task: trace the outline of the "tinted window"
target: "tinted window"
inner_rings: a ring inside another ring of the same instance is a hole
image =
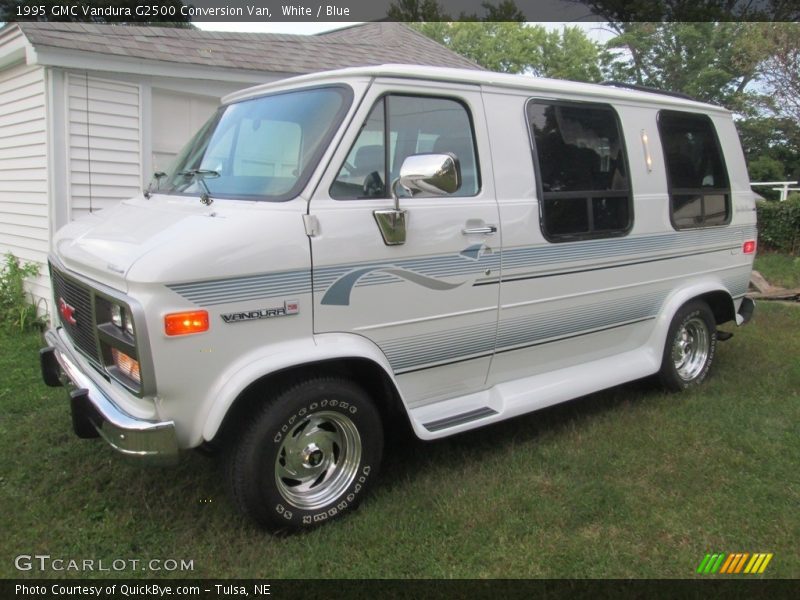
[[[673,111],[661,111],[659,115],[659,126],[670,192],[671,219],[676,228],[685,228],[726,224],[730,219],[730,198],[728,176],[712,122],[707,116]]]
[[[451,196],[474,196],[480,190],[480,180],[471,121],[466,108],[453,99],[397,95],[381,98],[373,108],[330,189],[331,197],[339,199],[374,198],[386,198],[390,196],[389,184],[398,176],[401,165],[407,156],[423,153],[452,153],[459,159],[462,177],[462,187]]]
[[[528,102],[527,113],[531,136],[534,143],[539,178],[542,186],[542,225],[545,236],[554,241],[565,241],[574,239],[604,237],[624,234],[631,227],[632,217],[630,186],[625,149],[616,114],[610,106],[604,105],[541,101]]]

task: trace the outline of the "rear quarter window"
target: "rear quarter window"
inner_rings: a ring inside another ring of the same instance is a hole
[[[664,157],[670,201],[670,219],[675,229],[682,229],[725,225],[731,221],[730,185],[727,170],[713,123],[707,115],[678,111],[661,110],[658,116],[658,125]]]

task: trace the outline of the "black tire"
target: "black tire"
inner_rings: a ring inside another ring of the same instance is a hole
[[[317,377],[292,383],[276,393],[245,425],[229,446],[226,458],[226,473],[230,492],[239,509],[263,527],[276,533],[313,527],[355,510],[377,476],[383,448],[383,431],[379,413],[365,391],[353,382],[337,377]]]
[[[659,376],[663,385],[673,391],[682,391],[701,384],[707,377],[715,356],[717,343],[717,334],[715,318],[707,304],[700,300],[692,300],[681,307],[675,314],[668,330]]]

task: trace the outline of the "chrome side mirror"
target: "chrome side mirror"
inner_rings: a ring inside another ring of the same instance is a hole
[[[461,186],[460,164],[454,154],[418,154],[407,157],[402,164],[399,177],[393,184],[393,194],[396,199],[395,186],[400,185],[412,196],[422,193],[426,193],[434,195],[444,195],[456,192]]]
[[[408,210],[400,209],[397,188],[398,184],[412,196],[424,193],[435,195],[445,195],[457,191],[462,183],[458,158],[451,154],[419,154],[408,156],[402,164],[399,177],[390,185],[395,204],[393,209],[375,210],[373,213],[386,245],[400,245],[405,243],[408,217]]]

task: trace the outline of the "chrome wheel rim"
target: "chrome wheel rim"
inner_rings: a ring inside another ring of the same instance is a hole
[[[354,422],[345,415],[330,411],[312,413],[298,422],[286,435],[279,449],[275,464],[275,478],[278,490],[284,499],[298,509],[313,510],[326,506],[341,496],[354,480],[361,460],[362,448],[360,436]]]
[[[700,317],[693,317],[684,323],[675,336],[672,349],[672,356],[677,374],[683,381],[690,381],[696,378],[702,371],[707,361],[710,344],[710,334],[706,324]]]

